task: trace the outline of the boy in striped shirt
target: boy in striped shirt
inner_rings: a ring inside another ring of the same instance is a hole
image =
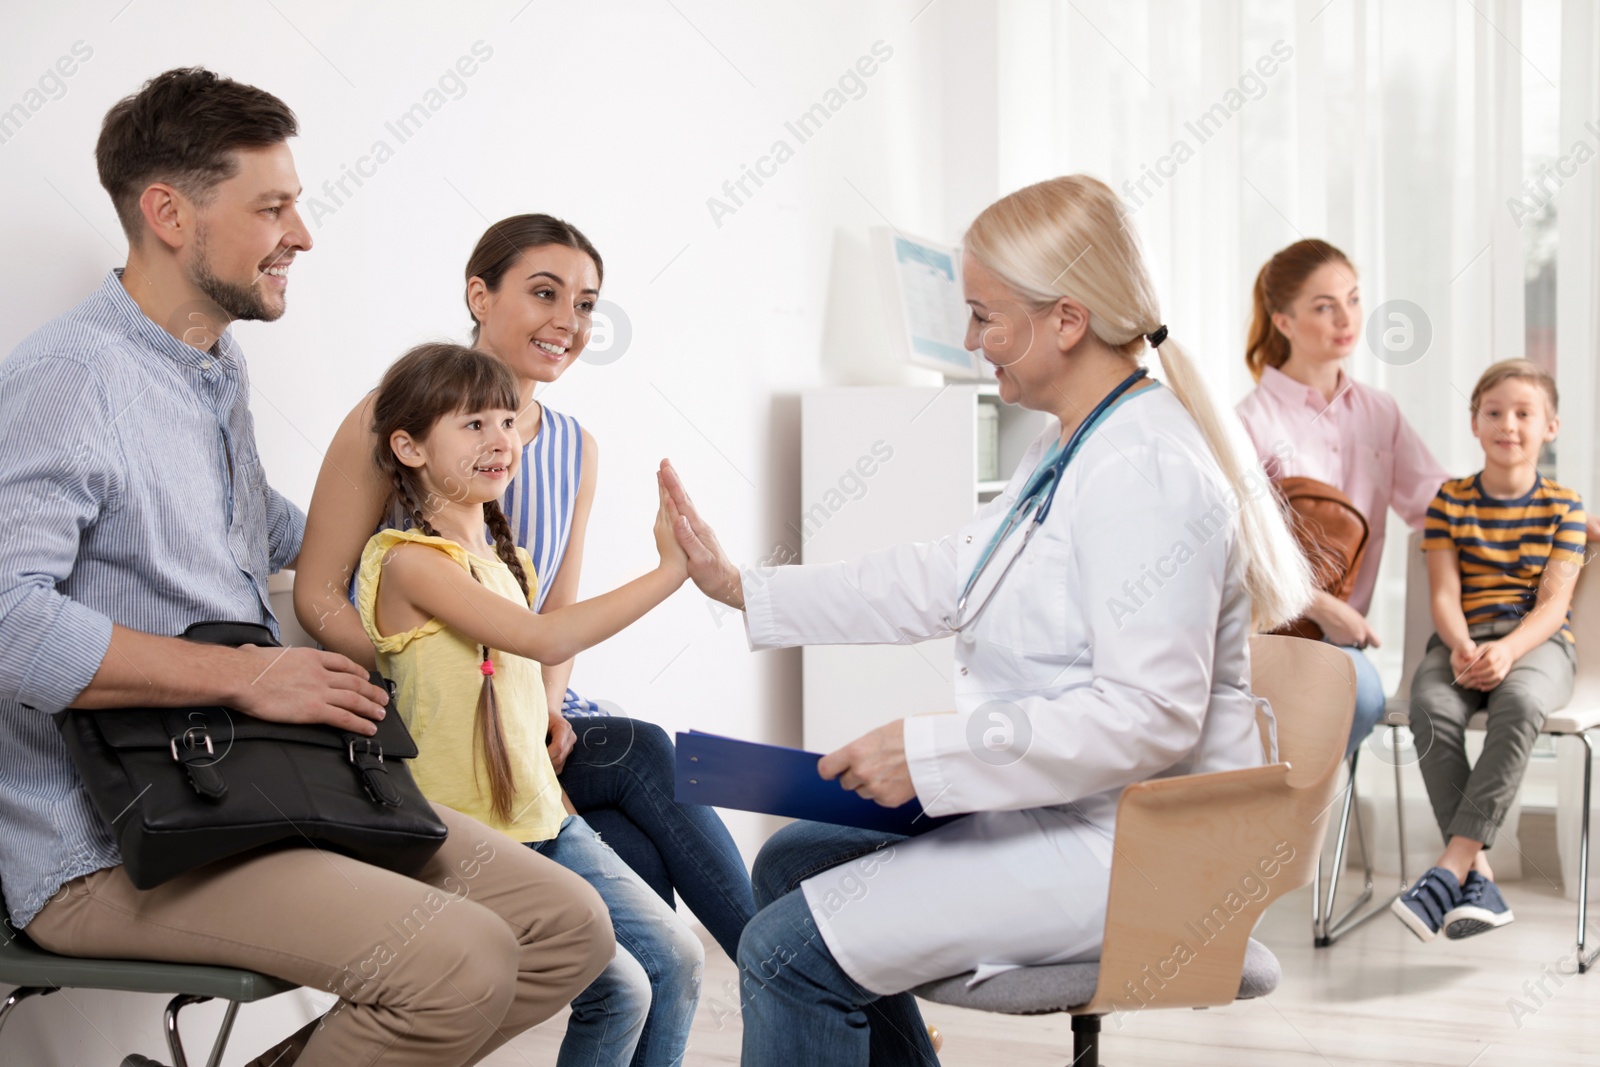
[[[1546,715],[1568,702],[1574,684],[1575,650],[1568,618],[1574,582],[1584,559],[1586,520],[1578,493],[1540,476],[1536,466],[1543,444],[1556,438],[1558,393],[1552,377],[1531,361],[1517,359],[1494,364],[1482,375],[1471,396],[1472,429],[1485,451],[1483,471],[1444,484],[1428,509],[1424,536],[1435,633],[1412,683],[1410,718],[1428,794],[1447,845],[1442,856],[1391,909],[1424,942],[1443,929],[1448,938],[1459,939],[1510,923],[1513,916],[1495,884],[1486,853],[1516,797],[1532,744]],[[1477,711],[1487,711],[1487,736],[1476,766],[1469,765],[1463,740],[1467,721]]]

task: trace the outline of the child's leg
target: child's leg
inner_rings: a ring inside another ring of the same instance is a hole
[[[560,1063],[632,1064],[636,1067],[672,1067],[682,1062],[700,991],[705,951],[695,934],[651,888],[601,840],[580,816],[570,819],[554,842],[546,843],[540,851],[587,880],[598,891],[610,911],[620,957],[626,957],[634,978],[645,978],[642,1026],[635,1034],[637,1045],[631,1056],[615,1059],[616,1045],[601,1046],[596,1035],[611,1033],[598,1011],[583,1035],[574,1032],[574,1024],[591,1022],[589,1012],[580,1019],[580,1003],[607,980],[627,977],[610,969],[574,1005],[573,1023],[563,1044]],[[577,1051],[587,1045],[586,1057],[568,1059],[569,1044]],[[622,1019],[609,1024],[621,1029]]]
[[[726,826],[714,808],[676,802],[673,792],[675,749],[671,738],[659,727],[646,721],[617,717],[573,718],[578,741],[560,777],[578,812],[588,820],[591,810],[615,808],[615,812],[602,812],[593,826],[628,864],[671,905],[673,888],[731,958],[736,958],[739,936],[755,909],[749,874]]]
[[[1450,842],[1453,822],[1472,771],[1468,762],[1464,742],[1466,721],[1484,704],[1485,693],[1456,686],[1448,648],[1434,636],[1413,679],[1409,715],[1420,767],[1435,816],[1445,841]],[[1457,877],[1465,879],[1464,868]],[[1446,854],[1445,859],[1459,859]]]
[[[649,979],[641,965],[619,942],[612,960],[601,974],[572,1001],[566,1032],[556,1058],[556,1067],[627,1067],[635,1057],[650,1005],[651,995]]]
[[[1447,833],[1481,841],[1487,850],[1513,804],[1526,768],[1529,754],[1545,716],[1566,703],[1572,693],[1576,661],[1571,644],[1558,634],[1520,658],[1499,686],[1489,693],[1487,701],[1487,733],[1481,755],[1462,789],[1461,799]]]

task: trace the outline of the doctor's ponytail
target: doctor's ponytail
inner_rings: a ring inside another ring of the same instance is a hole
[[[963,242],[965,250],[1024,299],[1044,308],[1067,296],[1089,309],[1089,330],[1110,349],[1137,360],[1149,336],[1159,355],[1165,383],[1194,418],[1237,500],[1241,541],[1247,562],[1245,585],[1251,597],[1254,623],[1259,630],[1272,630],[1302,614],[1313,593],[1309,570],[1260,471],[1241,458],[1253,455],[1238,419],[1221,414],[1193,363],[1163,327],[1155,292],[1124,207],[1109,187],[1092,177],[1072,174],[1020,189],[986,208],[970,226]]]

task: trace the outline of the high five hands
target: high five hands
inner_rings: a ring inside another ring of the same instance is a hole
[[[838,779],[842,787],[887,807],[898,807],[916,796],[904,751],[903,720],[894,721],[821,758],[818,770],[823,779]],[[688,558],[688,575],[706,596],[743,611],[745,604],[741,573],[723,551],[715,535],[696,510],[671,462],[663,459],[657,477],[665,496],[665,505],[680,546]]]
[[[728,559],[714,533],[697,512],[670,461],[663,460],[658,471],[658,481],[664,497],[664,505],[679,545],[687,557],[688,576],[706,596],[739,610],[745,607],[740,569]]]

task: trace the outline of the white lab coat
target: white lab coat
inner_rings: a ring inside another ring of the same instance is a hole
[[[980,978],[1011,966],[1096,959],[1102,937],[1117,799],[1124,785],[1151,777],[1251,767],[1264,762],[1255,699],[1248,690],[1250,614],[1234,497],[1193,419],[1168,389],[1154,386],[1130,397],[1103,420],[1066,471],[1049,514],[1002,583],[995,582],[1022,542],[1020,530],[999,547],[969,601],[969,613],[993,588],[993,598],[956,641],[953,714],[918,716],[905,720],[905,747],[918,798],[930,815],[979,813],[895,846],[893,855],[867,866],[857,861],[818,875],[801,885],[820,932],[842,968],[869,991],[886,994],[976,968]],[[1004,492],[962,530],[935,543],[902,545],[851,561],[745,573],[746,627],[752,649],[835,643],[906,643],[948,636],[960,588],[1060,427],[1053,421],[1024,457]]]

